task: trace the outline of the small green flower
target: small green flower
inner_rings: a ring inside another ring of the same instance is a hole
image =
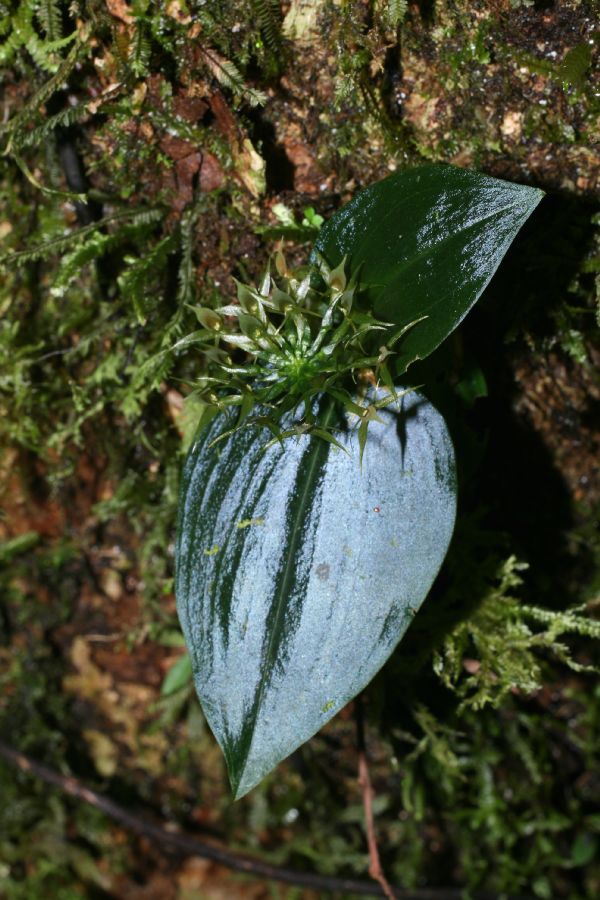
[[[395,332],[390,324],[376,319],[370,311],[360,308],[360,287],[355,273],[348,279],[345,258],[332,270],[321,257],[314,265],[291,270],[280,248],[274,257],[275,277],[268,268],[258,287],[237,282],[237,303],[213,309],[195,308],[202,330],[193,335],[204,356],[205,372],[198,385],[197,395],[208,404],[222,409],[238,405],[240,411],[236,425],[225,437],[241,427],[257,426],[270,428],[276,441],[294,435],[311,433],[336,443],[330,432],[315,420],[313,409],[317,398],[327,394],[356,417],[362,459],[369,421],[377,418],[376,410],[398,398],[388,364],[395,344],[414,323]],[[364,407],[356,398],[364,396],[367,383],[388,387],[389,397]],[[298,421],[290,430],[280,431],[281,415],[290,412],[298,415]],[[251,415],[260,406],[260,414]]]

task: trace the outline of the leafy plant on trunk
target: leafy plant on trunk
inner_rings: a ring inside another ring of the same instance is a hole
[[[238,285],[238,305],[196,311],[202,328],[178,342],[199,344],[206,364],[196,390],[209,409],[185,464],[180,499],[176,584],[179,615],[190,652],[197,690],[207,718],[223,750],[236,797],[244,795],[281,760],[312,735],[369,682],[395,648],[427,594],[443,560],[452,535],[456,503],[454,452],[444,420],[422,393],[401,386],[409,364],[428,356],[462,320],[489,282],[516,233],[542,198],[541,191],[453,168],[431,166],[402,171],[362,191],[321,229],[307,267],[290,272],[281,252],[276,256],[276,275],[267,272],[260,285]]]

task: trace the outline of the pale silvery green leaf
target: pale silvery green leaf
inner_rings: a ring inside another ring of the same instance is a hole
[[[442,417],[423,396],[411,392],[377,412],[370,425],[361,468],[357,417],[330,408],[319,417],[323,426],[339,423],[335,436],[348,453],[317,437],[306,435],[264,448],[271,434],[246,428],[215,444],[218,435],[232,426],[233,418],[221,413],[203,430],[189,452],[183,475],[177,548],[176,592],[179,615],[192,661],[197,691],[208,722],[223,750],[235,795],[240,798],[368,684],[399,642],[429,590],[447,550],[455,518],[455,477],[452,445]]]

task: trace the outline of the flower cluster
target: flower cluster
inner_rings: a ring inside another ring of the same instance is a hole
[[[355,275],[347,279],[345,259],[332,270],[320,256],[316,264],[292,271],[280,249],[275,256],[276,277],[268,268],[258,287],[237,282],[237,303],[217,308],[194,308],[202,329],[187,338],[200,345],[207,363],[206,372],[197,386],[197,393],[204,402],[220,409],[238,405],[239,413],[236,425],[227,435],[245,425],[267,426],[277,441],[290,435],[311,432],[337,444],[330,429],[322,427],[315,415],[315,400],[326,394],[356,418],[362,450],[368,424],[376,415],[376,409],[398,398],[388,364],[394,345],[406,331],[405,327],[394,333],[390,324],[376,319],[371,312],[359,308],[360,286]],[[369,385],[383,386],[389,389],[389,397],[364,406],[361,402]],[[284,413],[295,413],[293,426],[282,431],[281,424]]]

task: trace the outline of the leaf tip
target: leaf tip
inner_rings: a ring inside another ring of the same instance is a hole
[[[233,800],[235,802],[241,799],[249,793],[261,780],[268,773],[269,769],[267,769],[258,777],[248,777],[248,766],[244,763],[241,765],[232,764],[227,760],[228,773]]]

